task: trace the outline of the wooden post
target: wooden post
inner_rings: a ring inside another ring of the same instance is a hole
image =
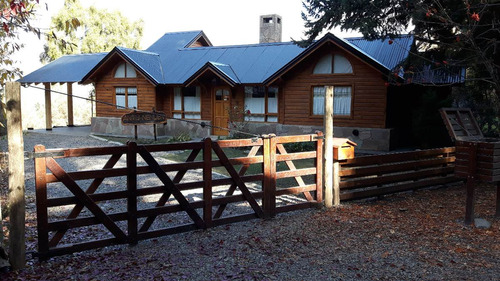
[[[25,188],[24,165],[24,149],[21,114],[20,83],[14,82],[6,82],[6,109],[7,121],[8,143],[9,160],[8,164],[9,174],[8,185],[9,183],[8,200],[8,205],[10,209],[10,215],[9,254],[11,266],[15,270],[22,269],[25,265]]]
[[[495,215],[496,217],[500,217],[500,181],[498,182],[497,183],[497,188],[496,205],[496,210]]]
[[[72,87],[72,83],[67,83],[67,111],[68,123],[68,127],[72,127],[74,126],[73,109],[73,100]]]
[[[333,205],[333,201],[338,202],[332,198],[335,196],[339,196],[338,192],[334,193],[333,186],[333,174],[332,176],[333,168],[333,90],[334,92],[333,86],[325,86],[325,106],[324,117],[325,135],[324,166],[324,180],[325,190],[324,194],[325,206],[330,209]]]
[[[213,226],[212,215],[212,141],[210,137],[204,138],[203,159],[203,179],[204,183],[203,190],[203,217],[205,222],[205,226],[208,228]]]
[[[477,143],[469,142],[468,144],[469,148],[468,171],[466,186],[466,205],[465,224],[472,224],[474,217],[475,190],[475,177],[477,164],[476,160],[477,152]]]
[[[333,200],[333,205],[335,206],[339,206],[340,204],[340,164],[337,160],[333,163],[332,176],[333,189],[334,193]]]
[[[316,201],[320,204],[323,200],[323,141],[324,137],[323,132],[317,130],[316,135],[317,133],[316,156]]]
[[[276,162],[274,158],[276,157],[276,144],[275,135],[271,134],[269,135],[263,135],[263,177],[264,175],[263,184],[263,191],[262,206],[265,218],[269,218],[274,216],[276,204],[276,200],[275,196],[276,192],[276,167],[275,169]]]
[[[138,240],[137,237],[138,230],[137,213],[137,148],[137,144],[134,142],[128,142],[127,145],[128,146],[126,159],[127,165],[127,192],[128,196],[127,201],[128,228],[128,240],[130,245],[136,245]]]
[[[35,177],[36,199],[37,224],[38,240],[38,247],[39,259],[43,260],[47,259],[49,249],[48,226],[47,186],[46,175],[47,171],[45,158],[35,158]],[[46,148],[42,145],[36,145],[34,149],[34,153],[40,152],[44,152]]]
[[[52,123],[51,104],[51,88],[50,83],[44,83],[45,87],[45,110],[46,126],[46,130],[52,130]]]

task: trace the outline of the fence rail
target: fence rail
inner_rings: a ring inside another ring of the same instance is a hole
[[[135,244],[141,240],[196,229],[209,227],[258,217],[263,218],[272,217],[277,213],[315,206],[322,201],[322,133],[311,135],[276,137],[272,135],[258,139],[213,141],[208,138],[201,142],[141,146],[131,142],[125,146],[64,149],[46,149],[42,146],[35,146],[35,173],[38,238],[38,256],[42,259],[58,255],[116,244]],[[102,168],[85,170],[64,168],[64,161],[74,157],[89,157],[101,160],[104,164]],[[161,157],[157,153],[180,151],[190,151],[184,163],[161,163]],[[313,142],[316,150],[307,152],[287,153],[284,143]],[[70,233],[83,228],[104,235],[78,240]],[[247,156],[229,158],[224,150],[229,148],[248,149]],[[240,204],[245,212],[234,214],[228,213],[228,205]],[[289,186],[277,187],[277,180],[292,179],[296,183]],[[173,225],[169,218],[173,214],[179,214],[185,218]],[[308,167],[297,167],[294,161],[307,160],[313,164]],[[229,176],[214,176],[214,168],[223,168]],[[246,175],[252,165],[261,167],[258,172]],[[198,178],[186,180],[186,175],[191,172],[198,172]],[[56,189],[65,191],[67,195],[50,195]],[[122,178],[122,184],[104,184],[108,181],[117,181]],[[280,200],[288,195],[300,195],[292,199]]]
[[[377,196],[430,186],[441,185],[459,181],[454,175],[455,159],[455,147],[446,147],[448,148],[435,149],[371,156],[359,157],[341,162],[340,178],[341,200],[350,200],[359,199]]]

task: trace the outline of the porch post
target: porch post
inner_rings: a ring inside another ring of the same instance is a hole
[[[46,126],[46,130],[52,130],[52,123],[51,104],[51,90],[50,83],[44,83],[45,89],[45,112]]]
[[[72,83],[70,82],[68,83],[67,84],[67,111],[68,123],[68,127],[72,127],[74,126],[73,113],[73,100],[72,87]]]

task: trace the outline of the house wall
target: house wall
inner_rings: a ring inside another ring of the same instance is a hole
[[[115,87],[137,87],[138,96],[138,109],[141,110],[151,111],[153,107],[157,108],[156,99],[156,87],[147,80],[137,71],[137,78],[114,78],[114,71],[109,71],[102,75],[99,80],[95,82],[96,98],[98,101],[115,104]],[[130,112],[130,110],[121,109],[117,109],[116,106],[101,103],[97,102],[96,105],[96,116],[101,117],[120,117],[124,114]]]
[[[281,100],[283,113],[283,118],[281,122],[286,125],[298,125],[323,126],[323,116],[312,116],[312,88],[315,86],[332,85],[341,85],[352,86],[353,96],[351,108],[352,112],[350,117],[342,117],[334,116],[334,125],[340,127],[385,128],[386,117],[387,91],[382,74],[357,58],[332,45],[322,47],[313,57],[307,58],[285,76],[283,77],[282,88],[284,99]],[[353,74],[313,74],[313,70],[318,60],[329,52],[345,56],[350,62],[353,68]]]

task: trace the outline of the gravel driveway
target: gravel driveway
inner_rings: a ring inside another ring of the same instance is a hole
[[[493,224],[489,229],[480,229],[463,225],[465,190],[461,184],[445,188],[424,190],[390,196],[381,199],[343,203],[340,207],[327,210],[311,209],[281,214],[270,220],[254,220],[143,241],[132,247],[126,245],[116,246],[57,257],[41,263],[29,256],[27,268],[22,271],[0,275],[0,280],[251,280],[498,280],[500,275],[500,219],[493,217],[494,207],[495,187],[491,185],[480,185],[477,196],[476,213]],[[111,144],[88,137],[62,136],[29,133],[25,137],[25,149],[30,151],[35,144],[42,143],[48,148],[69,147],[107,146]],[[32,165],[26,164],[28,249],[33,251],[36,241]],[[1,140],[0,147],[5,151],[5,141]]]

